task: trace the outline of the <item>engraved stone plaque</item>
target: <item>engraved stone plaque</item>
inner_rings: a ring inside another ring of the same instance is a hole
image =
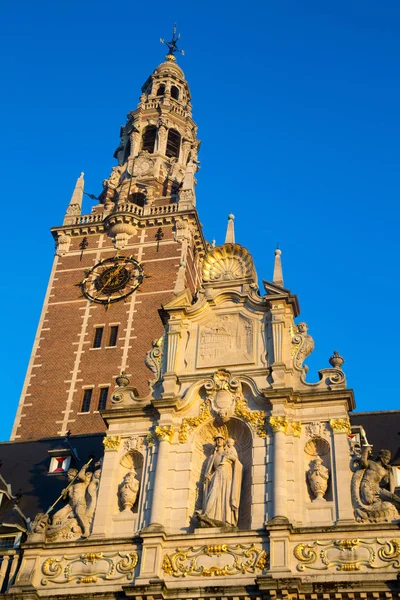
[[[254,362],[254,322],[250,319],[240,314],[230,314],[217,316],[207,323],[199,326],[198,334],[197,355],[197,367],[226,366],[236,364],[250,363]]]

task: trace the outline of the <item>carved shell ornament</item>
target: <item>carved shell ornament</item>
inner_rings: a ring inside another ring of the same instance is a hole
[[[243,279],[250,279],[255,282],[256,278],[253,261],[251,256],[248,250],[238,244],[225,244],[211,249],[205,258],[203,265],[202,278],[205,283],[210,283],[224,281],[231,281]]]

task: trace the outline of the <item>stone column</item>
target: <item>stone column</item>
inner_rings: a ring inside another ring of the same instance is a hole
[[[166,371],[163,378],[163,398],[171,398],[175,396],[177,379],[175,371],[175,366],[179,340],[181,336],[181,324],[180,320],[175,320],[169,322],[169,329],[167,339],[167,360]]]
[[[168,469],[170,446],[174,433],[174,428],[170,425],[165,425],[155,427],[155,433],[159,441],[156,467],[153,487],[152,502],[150,525],[144,529],[148,532],[164,531],[164,518],[165,494],[168,478]]]
[[[272,376],[274,388],[281,388],[285,387],[285,382],[284,380],[286,371],[283,356],[283,341],[285,326],[285,308],[283,303],[273,304],[271,308],[271,323],[272,331],[273,353]]]
[[[286,463],[286,451],[285,446],[286,442],[285,438],[288,425],[287,417],[281,416],[271,416],[269,422],[274,434],[273,455],[273,512],[272,519],[268,522],[277,523],[288,523],[287,512],[287,490],[286,471],[285,467]]]
[[[2,559],[0,571],[0,589],[2,588],[7,570],[10,558],[10,556],[6,555],[4,555]]]
[[[338,523],[354,523],[354,512],[351,497],[351,483],[350,456],[348,436],[351,432],[350,422],[348,418],[332,418],[329,422],[333,435],[333,449],[332,482],[334,485],[334,493]]]

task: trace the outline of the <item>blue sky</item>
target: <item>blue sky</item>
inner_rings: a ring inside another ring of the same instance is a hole
[[[354,388],[358,410],[393,409],[399,407],[394,375],[397,371],[398,341],[396,303],[399,293],[399,205],[400,5],[397,1],[285,0],[244,2],[166,2],[104,1],[33,2],[15,0],[1,5],[3,27],[0,43],[2,60],[1,129],[3,276],[0,281],[3,315],[3,400],[0,439],[8,438],[18,401],[53,258],[53,244],[48,228],[60,224],[78,174],[84,170],[87,191],[97,194],[115,162],[112,157],[126,113],[136,107],[142,83],[165,56],[159,37],[169,38],[175,19],[186,55],[179,59],[192,91],[194,115],[202,142],[197,191],[198,207],[206,237],[222,243],[229,211],[235,213],[236,240],[252,252],[260,279],[271,279],[276,243],[282,250],[285,285],[300,297],[301,319],[306,321],[317,346],[308,362],[308,380],[314,382],[335,348],[344,356],[348,385]]]

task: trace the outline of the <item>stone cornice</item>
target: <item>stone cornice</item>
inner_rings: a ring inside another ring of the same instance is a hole
[[[179,204],[145,207],[149,212],[149,214],[143,214],[144,209],[133,204],[126,204],[133,209],[131,211],[121,210],[117,212],[105,212],[74,216],[72,219],[72,223],[51,228],[52,237],[57,241],[59,234],[62,233],[72,237],[90,234],[102,234],[106,232],[110,221],[115,222],[125,222],[131,224],[139,229],[151,226],[161,226],[170,225],[175,222],[177,218],[188,217],[196,224],[196,230],[193,236],[196,248],[201,256],[205,253],[206,244],[198,214],[196,210],[179,210]]]

